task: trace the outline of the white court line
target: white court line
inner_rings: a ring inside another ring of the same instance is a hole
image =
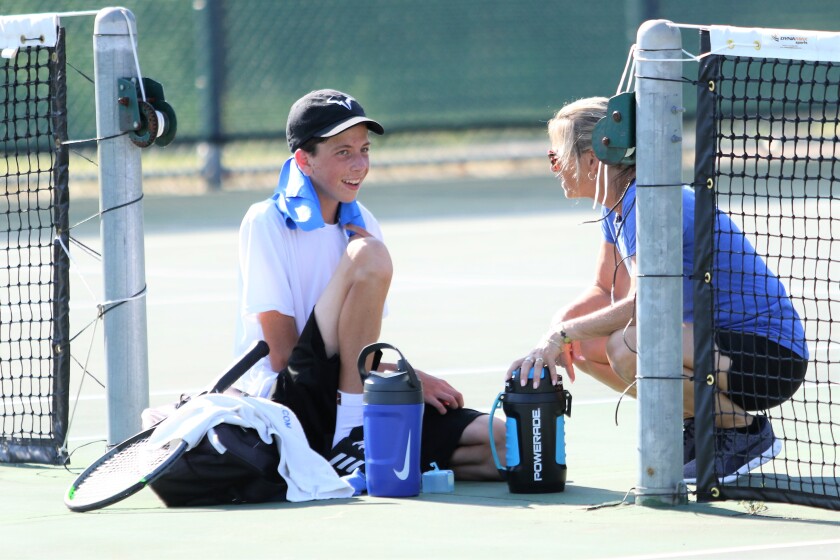
[[[146,267],[145,272],[146,278],[206,279],[229,280],[236,280],[236,270],[222,270],[214,268],[168,268]],[[84,266],[77,265],[73,267],[74,271],[84,276],[97,277],[102,277],[104,273],[102,267]]]
[[[459,368],[435,370],[434,375],[437,377],[446,378],[452,376],[457,376],[475,374],[499,374],[501,381],[501,375],[506,371],[508,366],[487,366],[476,368]],[[203,389],[198,388],[186,390],[162,390],[150,392],[150,396],[173,396],[177,397],[183,394],[196,394]],[[101,394],[99,395],[88,395],[79,397],[78,401],[90,401],[103,400],[106,396]],[[601,404],[601,400],[608,403],[609,399],[595,399],[590,402],[585,400],[581,402],[582,406],[586,402],[590,404]]]
[[[574,401],[574,407],[585,406],[590,406],[608,404],[615,404],[617,401],[617,397],[612,397],[608,398],[582,399]],[[201,389],[197,389],[190,391],[181,391],[165,390],[150,392],[150,396],[155,397],[173,397],[173,402],[183,394],[193,395],[199,393]],[[104,401],[108,396],[99,394],[101,395],[93,395],[81,396],[76,400],[81,401]],[[472,408],[484,412],[489,412],[490,407],[480,408],[470,406]]]
[[[573,402],[574,407],[598,405],[609,404],[614,406],[616,399],[611,398],[609,399],[599,399],[577,400]],[[104,434],[96,435],[72,436],[68,438],[68,442],[82,442],[102,440],[108,437]],[[182,394],[194,394],[198,392],[185,392],[159,391],[151,394],[155,396],[172,396],[174,401]],[[100,395],[98,396],[82,397],[78,400],[87,400],[91,401],[98,400],[104,400],[106,396]],[[482,407],[468,406],[479,412],[489,414],[491,406]]]
[[[236,302],[237,298],[235,293],[224,293],[220,294],[202,294],[162,297],[158,297],[154,295],[147,295],[147,306],[166,306],[189,305],[212,303],[225,303]],[[70,310],[81,309],[95,309],[98,303],[89,299],[85,300],[76,299],[70,302]]]
[[[477,368],[444,370],[438,371],[435,375],[444,378],[451,375],[482,374],[505,371],[506,367],[504,369],[499,366],[495,367],[489,367]],[[202,390],[198,388],[184,391],[164,390],[150,392],[150,396],[155,397],[172,397],[173,402],[183,394],[188,394],[192,395],[198,393]],[[576,400],[574,402],[574,407],[587,406],[594,406],[607,404],[613,405],[617,402],[617,397],[603,398]],[[103,435],[72,436],[67,439],[72,442],[87,441],[94,441],[104,439],[108,436]],[[105,401],[106,395],[94,395],[80,396],[78,401]],[[491,406],[485,407],[471,407],[480,412],[489,413]]]
[[[443,378],[475,374],[487,374],[505,372],[508,366],[486,366],[477,368],[455,368],[435,371],[434,375]],[[618,401],[618,396],[587,399],[576,399],[573,403],[573,407],[581,407],[605,405],[615,405]],[[161,390],[150,392],[150,397],[170,397],[173,402],[183,394],[193,395],[199,393],[203,388],[194,388],[186,390]],[[87,395],[78,397],[78,401],[103,401],[107,398],[105,394]],[[70,437],[68,441],[91,441],[105,438],[107,436],[101,435],[99,436],[84,436]],[[491,406],[481,407],[470,406],[480,412],[489,413]],[[803,390],[815,389],[817,387],[809,385],[807,380]]]
[[[392,285],[409,284],[417,284],[435,286],[518,286],[559,287],[577,287],[585,284],[578,281],[569,282],[556,278],[537,279],[533,277],[518,277],[495,275],[491,277],[485,276],[423,276],[403,275],[396,273],[393,279]],[[235,270],[227,271],[214,269],[192,268],[173,269],[165,268],[146,268],[145,273],[146,279],[193,279],[236,280],[237,276]],[[74,267],[75,271],[85,276],[96,277],[102,277],[103,273],[101,269],[82,267]]]
[[[557,279],[511,278],[462,277],[458,278],[446,277],[395,277],[391,289],[391,293],[406,293],[439,288],[508,287],[508,288],[583,288],[580,282],[565,282]],[[166,306],[191,305],[209,303],[228,303],[237,301],[235,290],[221,293],[197,293],[186,295],[159,297],[156,292],[153,284],[147,294],[147,306]],[[70,310],[95,308],[98,303],[91,300],[78,298],[70,301]],[[209,276],[203,272],[190,273],[182,272],[180,278],[208,278]],[[216,279],[229,279],[228,275],[218,275]],[[157,274],[146,272],[147,279]]]
[[[587,284],[576,281],[565,281],[554,277],[543,279],[531,277],[504,277],[497,275],[491,277],[485,276],[468,277],[432,276],[401,276],[395,274],[392,285],[398,288],[403,288],[408,285],[419,284],[425,287],[474,287],[479,286],[502,287],[547,287],[551,288],[574,287],[582,287]]]
[[[731,547],[669,553],[665,553],[646,555],[639,555],[615,557],[607,557],[600,560],[654,560],[684,558],[691,558],[706,557],[710,555],[732,555],[736,553],[764,551],[806,547],[833,545],[840,544],[840,539],[827,539],[829,540],[805,541],[786,543]]]

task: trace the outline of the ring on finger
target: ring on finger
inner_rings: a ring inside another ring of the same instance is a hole
[[[535,361],[530,356],[526,356],[523,360],[524,362],[528,362]]]
[[[539,357],[535,359],[535,362],[544,362],[544,359],[540,357]]]

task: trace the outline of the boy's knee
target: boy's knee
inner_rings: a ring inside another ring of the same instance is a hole
[[[357,279],[377,279],[390,282],[393,274],[393,264],[388,250],[384,243],[374,238],[361,238],[352,240],[348,246],[347,253],[352,263]]]

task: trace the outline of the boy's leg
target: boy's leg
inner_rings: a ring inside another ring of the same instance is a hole
[[[349,242],[347,250],[333,276],[316,304],[314,312],[328,356],[338,355],[342,356],[338,390],[350,393],[362,393],[362,384],[355,361],[363,347],[378,340],[380,333],[384,306],[391,280],[393,269],[389,253],[383,243],[373,238],[360,238],[356,236]]]
[[[488,417],[483,415],[471,422],[464,430],[458,444],[450,460],[450,466],[459,480],[501,480],[501,476],[493,458],[489,443]],[[501,419],[495,418],[494,423],[494,436],[496,450],[503,467],[505,464],[505,425]]]
[[[490,450],[488,415],[469,408],[453,409],[442,415],[432,406],[426,405],[424,412],[421,448],[421,471],[429,470],[433,461],[441,468],[451,468],[458,480],[501,480]],[[493,425],[496,450],[502,465],[505,466],[505,425],[501,419],[496,418]]]
[[[361,348],[378,338],[384,303],[384,295],[390,282],[391,269],[390,258],[383,244],[373,238],[361,238],[351,241],[345,254],[318,302],[291,355],[287,366],[278,376],[277,384],[272,396],[274,400],[290,407],[302,423],[311,447],[323,455],[328,455],[332,447],[336,426],[337,390],[361,393],[361,383],[354,359],[340,360],[339,355],[357,356]],[[356,321],[365,322],[356,328]]]

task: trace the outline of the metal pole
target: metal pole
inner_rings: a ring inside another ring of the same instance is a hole
[[[192,7],[198,12],[197,23],[199,66],[197,80],[197,88],[200,92],[202,121],[201,133],[202,141],[196,146],[201,163],[201,174],[209,191],[221,191],[224,171],[222,163],[223,132],[221,99],[224,86],[224,69],[225,37],[222,23],[224,12],[220,0],[196,0]]]
[[[100,193],[101,226],[104,295],[104,322],[107,377],[108,444],[116,444],[140,430],[140,413],[149,403],[146,306],[142,191],[140,150],[123,135],[98,142]],[[98,13],[94,27],[94,59],[97,137],[112,136],[120,131],[118,117],[118,78],[137,77],[131,33],[136,38],[136,24],[132,12],[121,8],[105,8]]]
[[[649,506],[681,504],[687,501],[682,472],[682,442],[681,431],[683,410],[682,353],[682,202],[681,189],[682,115],[683,108],[681,74],[681,38],[679,29],[664,20],[646,21],[638,30],[636,91],[637,113],[636,127],[637,165],[637,326],[638,344],[637,367],[637,393],[639,405],[639,470],[635,504]]]

